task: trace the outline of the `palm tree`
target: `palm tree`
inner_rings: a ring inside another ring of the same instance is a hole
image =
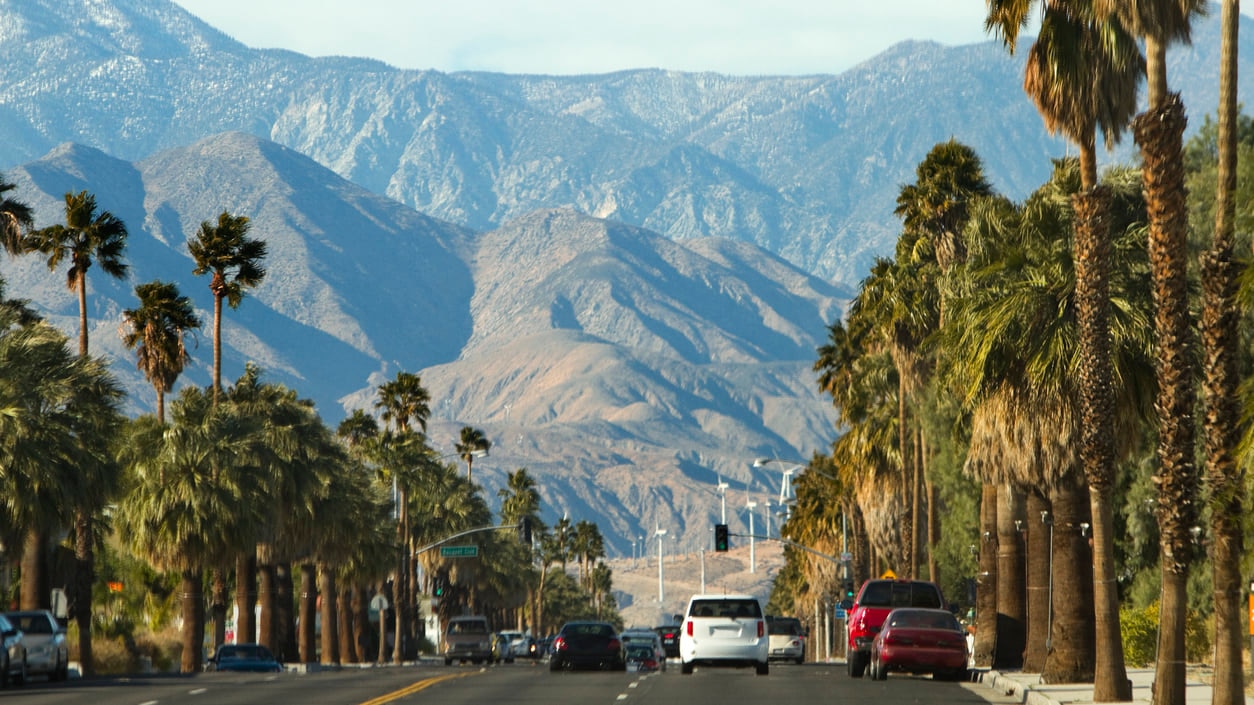
[[[123,259],[127,235],[126,225],[107,210],[97,214],[96,198],[86,191],[65,194],[65,225],[58,224],[34,232],[30,235],[28,248],[45,254],[49,270],[68,260],[67,287],[78,294],[79,314],[79,355],[88,356],[87,292],[86,273],[93,263],[113,278],[123,278],[128,268]],[[86,648],[81,656],[90,669],[91,586],[94,582],[94,564],[92,516],[81,514],[75,520],[76,581],[75,614],[80,630],[80,644]]]
[[[1154,703],[1179,703],[1185,696],[1185,627],[1192,528],[1199,520],[1197,496],[1200,476],[1195,460],[1194,383],[1195,376],[1193,326],[1188,297],[1187,208],[1183,184],[1182,136],[1187,119],[1179,95],[1167,92],[1166,51],[1170,42],[1189,42],[1191,18],[1205,11],[1205,0],[1142,0],[1130,3],[1101,0],[1099,8],[1111,13],[1145,40],[1148,104],[1150,108],[1133,122],[1133,131],[1142,154],[1144,186],[1150,218],[1149,236],[1156,306],[1158,397],[1158,515],[1163,593],[1160,603],[1158,655],[1160,667],[1155,672]]]
[[[229,405],[218,406],[202,390],[187,386],[172,405],[172,421],[168,428],[151,417],[140,417],[121,455],[131,474],[132,490],[119,505],[119,532],[125,541],[160,569],[178,571],[182,576],[182,672],[192,673],[200,671],[204,626],[203,565],[219,565],[242,543],[252,540],[259,517],[256,512],[259,504],[251,499],[262,489],[257,483],[261,475],[250,458],[256,431],[251,421],[241,416]]]
[[[187,297],[180,295],[176,284],[158,281],[136,285],[135,292],[141,304],[136,308],[123,311],[122,339],[127,348],[136,350],[138,368],[153,386],[157,397],[157,419],[164,423],[165,418],[164,407],[165,396],[190,360],[185,344],[185,336],[191,331],[200,327],[201,323]]]
[[[455,446],[456,451],[461,459],[466,462],[467,470],[466,480],[471,480],[473,459],[478,456],[486,455],[492,444],[482,431],[469,426],[464,426],[460,432],[460,440]]]
[[[1116,20],[1099,21],[1087,0],[1040,0],[1044,8],[1038,38],[1029,51],[1024,86],[1051,132],[1061,132],[1080,149],[1080,192],[1073,196],[1076,217],[1074,232],[1077,316],[1080,331],[1081,423],[1081,456],[1089,493],[1094,549],[1094,585],[1096,633],[1095,698],[1098,702],[1128,700],[1131,696],[1122,650],[1113,555],[1113,512],[1110,504],[1114,478],[1113,393],[1111,389],[1108,274],[1109,234],[1103,227],[1110,196],[1098,187],[1095,146],[1097,129],[1103,130],[1108,147],[1119,139],[1136,109],[1136,89],[1144,63],[1134,39]],[[1019,30],[1027,25],[1035,0],[990,0],[985,27],[999,36],[1013,53]]]
[[[214,355],[212,388],[215,403],[221,388],[221,337],[222,303],[224,298],[232,309],[238,308],[244,296],[244,289],[258,286],[267,272],[261,264],[267,254],[266,242],[247,237],[250,224],[246,216],[232,216],[224,210],[219,216],[216,226],[208,221],[203,221],[195,239],[188,241],[189,251],[197,265],[193,271],[196,276],[213,273],[209,287],[214,297]]]
[[[1221,21],[1222,49],[1218,127],[1218,166],[1213,243],[1202,259],[1203,304],[1200,330],[1203,344],[1206,462],[1205,480],[1208,487],[1212,546],[1215,629],[1215,671],[1213,704],[1238,705],[1244,701],[1242,659],[1245,622],[1241,603],[1243,583],[1240,564],[1244,554],[1242,524],[1246,490],[1243,465],[1236,462],[1235,451],[1240,437],[1238,306],[1234,305],[1237,281],[1234,248],[1237,172],[1237,49],[1239,8],[1237,0],[1223,0]]]
[[[13,184],[8,182],[0,174],[0,246],[11,255],[20,255],[28,251],[28,246],[24,237],[23,229],[28,230],[33,227],[33,216],[30,207],[24,203],[11,198],[6,194],[17,187]]]

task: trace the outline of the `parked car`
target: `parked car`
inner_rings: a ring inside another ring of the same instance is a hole
[[[455,659],[462,663],[469,661],[475,664],[493,661],[493,643],[494,637],[486,617],[482,616],[463,616],[450,619],[445,632],[444,664],[449,666]]]
[[[911,608],[899,608],[889,613],[872,644],[870,656],[870,676],[877,680],[885,680],[889,672],[896,671],[917,674],[931,673],[935,680],[960,680],[966,675],[968,659],[966,635],[955,616],[946,610]]]
[[[626,670],[626,665],[622,643],[614,626],[608,623],[592,621],[575,621],[564,624],[555,637],[553,643],[549,663],[550,671],[571,670],[579,668],[589,668],[601,670]]]
[[[654,661],[654,666],[647,669],[635,669],[639,670],[666,670],[666,655],[661,639],[655,631],[645,628],[625,629],[619,636],[627,652],[628,670],[632,670],[631,666],[633,647],[644,645],[652,652],[648,660]]]
[[[0,662],[0,688],[7,687],[10,682],[25,684],[27,675],[27,655],[23,633],[4,616],[0,614]]]
[[[691,674],[695,666],[754,666],[758,675],[769,675],[769,639],[761,603],[753,595],[694,595],[689,601],[680,635],[681,673]]]
[[[931,609],[944,609],[946,604],[942,591],[935,583],[915,580],[873,579],[865,582],[847,616],[847,639],[846,652],[848,672],[851,677],[858,678],[862,676],[868,664],[872,644],[884,621],[894,608],[911,607]]]
[[[665,653],[668,658],[679,658],[679,638],[681,625],[662,625],[654,628],[654,631],[660,636]]]
[[[223,644],[218,647],[215,653],[209,660],[209,670],[223,672],[281,672],[283,667],[272,653],[269,648],[263,645],[254,643],[242,643],[240,644]]]
[[[49,610],[29,610],[4,613],[5,617],[18,629],[23,633],[27,656],[27,664],[28,674],[46,675],[51,681],[61,681],[66,679],[68,675],[69,652],[65,629]]]
[[[804,663],[805,653],[805,631],[799,619],[791,617],[768,616],[766,616],[769,639],[769,659],[774,660],[788,660],[800,664]]]
[[[510,640],[507,634],[499,632],[492,635],[492,656],[488,663],[512,663],[514,659],[511,651]]]

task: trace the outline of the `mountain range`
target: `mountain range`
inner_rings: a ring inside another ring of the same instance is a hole
[[[131,393],[131,413],[150,409],[153,397],[115,333],[123,310],[134,305],[133,284],[157,278],[176,281],[208,318],[208,282],[194,277],[185,241],[223,209],[252,219],[253,234],[269,243],[268,276],[239,309],[226,311],[226,376],[239,375],[246,360],[313,400],[332,424],[352,408],[370,408],[374,387],[400,370],[419,372],[433,397],[432,441],[448,453],[462,424],[484,429],[495,446],[474,471],[492,499],[506,472],[525,466],[539,478],[548,517],[596,518],[615,553],[627,555],[633,538],[667,526],[682,548],[707,545],[709,520],[721,511],[718,480],[732,480],[732,524],[741,524],[747,492],[776,494],[781,476],[750,467],[756,456],[802,461],[835,437],[831,408],[814,390],[814,353],[874,256],[890,251],[898,225],[892,213],[896,193],[932,145],[953,137],[977,149],[996,188],[1018,198],[1042,182],[1065,145],[1049,135],[1021,89],[1022,62],[994,42],[956,47],[908,41],[839,75],[746,77],[645,70],[576,77],[400,70],[366,58],[319,58],[245,47],[165,0],[0,0],[0,167],[44,226],[61,220],[63,193],[86,189],[130,227],[127,282],[89,272],[93,353],[108,355]],[[1170,70],[1195,118],[1217,104],[1218,12],[1196,26],[1193,46],[1172,50]],[[63,281],[33,256],[0,262],[9,295],[30,299],[67,332],[76,329],[76,304]],[[207,384],[210,348],[204,335],[184,383]],[[1107,160],[1131,159],[1127,144]]]

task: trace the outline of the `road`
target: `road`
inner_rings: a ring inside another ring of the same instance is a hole
[[[1001,695],[981,684],[933,682],[928,678],[894,674],[885,682],[849,678],[842,664],[772,665],[770,676],[758,677],[751,669],[698,671],[685,677],[674,663],[666,673],[643,674],[614,672],[550,673],[544,663],[519,662],[489,668],[435,665],[256,675],[209,673],[192,676],[161,676],[48,683],[39,680],[0,691],[0,705],[268,705],[294,703],[305,705],[372,705],[428,703],[443,705],[689,705],[712,702],[722,705],[773,705],[784,703],[874,702],[878,705],[914,705],[922,701],[934,705],[1017,705],[1019,700]]]

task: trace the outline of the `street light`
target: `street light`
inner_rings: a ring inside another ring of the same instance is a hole
[[[660,604],[664,602],[663,562],[663,537],[667,534],[667,530],[659,528],[654,531],[658,541],[658,600]]]

